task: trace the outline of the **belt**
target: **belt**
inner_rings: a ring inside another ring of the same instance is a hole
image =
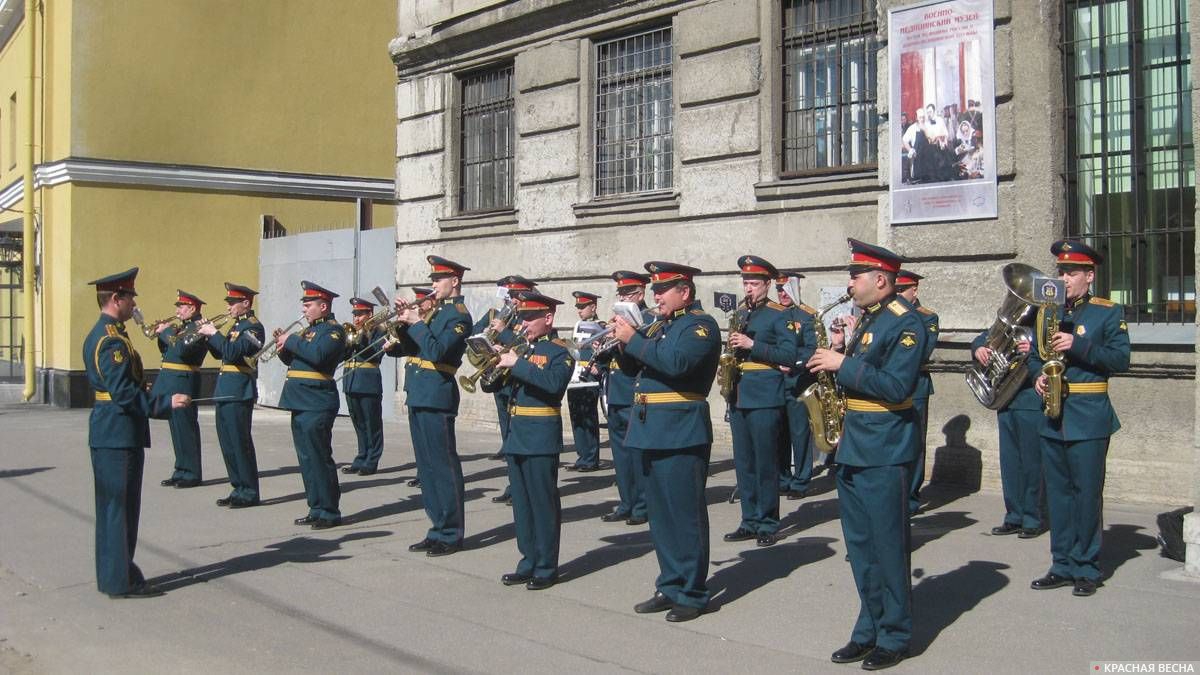
[[[1068,392],[1072,394],[1106,394],[1108,391],[1108,382],[1103,381],[1099,382],[1085,382],[1081,383],[1067,382]]]
[[[192,366],[184,364],[162,362],[161,367],[162,369],[169,370],[183,371],[196,373],[200,370],[198,366]]]
[[[255,369],[250,367],[232,364],[223,364],[220,369],[220,372],[239,373],[249,376],[256,376],[256,373]]]
[[[749,371],[772,370],[776,368],[776,366],[769,364],[752,361],[739,362],[738,367],[740,371]]]
[[[458,366],[448,364],[438,363],[418,358],[410,358],[409,363],[425,369],[435,370],[452,375],[456,373]]]
[[[95,394],[95,402],[111,402],[112,400],[110,392],[106,392],[97,391]]]
[[[850,411],[863,412],[888,412],[906,410],[912,408],[913,404],[911,398],[899,403],[888,403],[883,401],[864,399],[846,398],[846,409]]]
[[[560,416],[560,408],[547,406],[523,406],[515,405],[510,407],[510,415],[517,416],[556,417]]]
[[[332,381],[332,377],[319,372],[303,371],[295,371],[289,370],[287,373],[287,379],[308,379],[326,381]]]
[[[634,393],[634,403],[643,405],[650,404],[677,403],[706,401],[706,397],[701,394],[689,392],[658,392],[654,393]]]
[[[345,369],[363,368],[379,368],[378,364],[367,362],[354,361],[352,362],[347,362],[343,365]]]
[[[582,360],[577,361],[577,362],[579,366],[585,368],[589,367],[590,363],[590,361]]]

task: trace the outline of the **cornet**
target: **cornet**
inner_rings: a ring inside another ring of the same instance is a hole
[[[220,328],[234,318],[228,311],[206,321],[195,321],[182,331],[176,335],[176,340],[180,340],[186,345],[190,345],[201,339],[203,336],[199,331],[200,327],[205,324],[210,324],[215,328]]]
[[[155,339],[160,326],[165,324],[171,326],[177,327],[182,324],[182,320],[175,316],[161,319],[148,324],[144,320],[144,316],[138,307],[132,310],[132,319],[147,338]]]
[[[296,320],[285,328],[277,329],[273,331],[271,340],[261,349],[255,354],[247,358],[247,362],[263,363],[272,360],[278,353],[278,338],[283,335],[288,334],[292,334],[303,326],[303,318]]]

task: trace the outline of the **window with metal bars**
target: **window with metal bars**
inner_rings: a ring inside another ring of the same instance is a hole
[[[875,0],[782,0],[783,117],[781,170],[784,175],[826,172],[855,168],[875,168],[878,155],[878,116],[876,104],[877,13]]]
[[[513,64],[507,64],[498,68],[461,77],[460,107],[459,212],[470,212],[513,208],[514,201],[514,134]]]
[[[1095,293],[1125,305],[1126,320],[1147,323],[1189,323],[1195,320],[1195,175],[1192,126],[1190,55],[1186,0],[1070,0],[1065,6],[1062,49],[1066,92],[1065,137],[1066,235],[1085,240],[1104,254],[1106,263],[1097,268]]]
[[[669,189],[673,184],[673,114],[671,29],[667,27],[596,43],[595,164],[595,193],[596,197]]]

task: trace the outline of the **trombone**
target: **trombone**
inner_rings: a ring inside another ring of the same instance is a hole
[[[263,363],[269,361],[277,356],[279,350],[278,346],[278,338],[283,335],[288,334],[292,334],[303,326],[303,316],[290,324],[285,328],[279,329],[275,329],[272,334],[272,339],[256,353],[245,360],[249,363]]]

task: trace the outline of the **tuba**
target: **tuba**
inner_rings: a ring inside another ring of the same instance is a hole
[[[807,409],[815,445],[821,452],[830,453],[835,451],[842,435],[843,423],[846,410],[846,399],[836,384],[834,373],[826,371],[817,373],[815,382],[807,387],[798,397]],[[851,294],[845,294],[820,310],[814,323],[814,329],[817,339],[817,348],[830,349],[830,343],[824,323],[824,316],[830,311],[850,299]]]
[[[1026,365],[1028,354],[1020,351],[1019,344],[1023,342],[1032,343],[1035,337],[1031,325],[1038,314],[1057,314],[1052,311],[1040,311],[1043,306],[1053,307],[1062,302],[1061,293],[1046,288],[1048,281],[1051,286],[1060,283],[1033,267],[1020,263],[1010,263],[1003,268],[1002,273],[1006,291],[995,320],[988,332],[984,345],[991,350],[991,356],[986,366],[973,361],[965,376],[967,385],[980,403],[990,410],[1003,409],[1019,391],[1027,376]]]
[[[721,396],[727,401],[732,403],[735,394],[737,381],[740,375],[739,362],[736,352],[730,341],[734,334],[743,331],[748,315],[748,305],[749,299],[747,295],[742,300],[731,314],[728,323],[728,332],[729,336],[719,357],[717,374],[716,378],[719,385]]]

